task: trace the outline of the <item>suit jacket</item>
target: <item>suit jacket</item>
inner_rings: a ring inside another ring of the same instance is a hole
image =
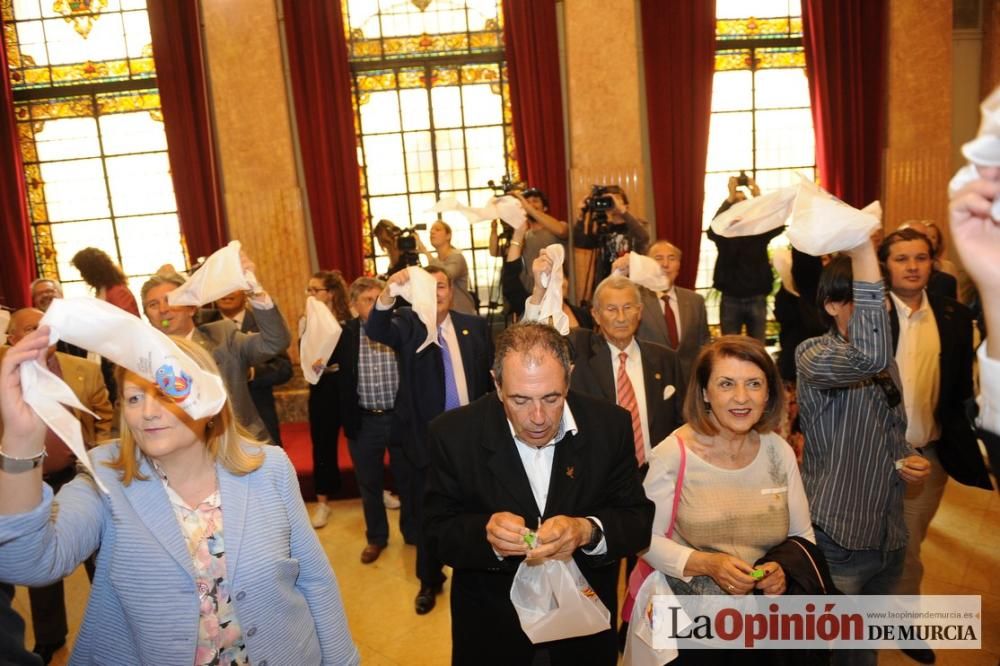
[[[113,410],[109,399],[109,395],[103,379],[100,365],[71,355],[55,352],[62,374],[63,379],[84,406],[94,413],[96,417],[75,408],[70,410],[81,423],[84,442],[88,446],[92,446],[111,438]],[[9,348],[0,347],[0,362]],[[3,422],[0,418],[0,438],[3,433]]]
[[[369,337],[396,350],[398,354],[400,386],[397,396],[396,410],[405,423],[410,445],[406,447],[407,456],[414,465],[421,468],[427,465],[426,433],[428,423],[443,412],[445,402],[444,369],[440,347],[433,343],[420,352],[415,351],[426,339],[426,328],[411,308],[406,307],[395,310],[382,310],[374,307],[364,328]],[[451,311],[450,314],[458,340],[470,402],[492,390],[490,371],[493,360],[493,347],[487,321],[483,318]]]
[[[357,438],[361,422],[361,410],[359,405],[358,384],[359,371],[361,319],[356,317],[344,323],[341,336],[330,362],[339,364],[339,369],[336,375],[340,383],[338,393],[340,404],[341,423],[346,437],[353,440]],[[405,424],[401,421],[401,412],[396,408],[393,412],[394,418],[393,439],[397,441],[403,430]]]
[[[959,483],[992,490],[992,485],[981,455],[973,426],[966,414],[966,401],[973,399],[972,367],[974,352],[972,341],[972,315],[968,308],[952,299],[928,293],[928,300],[937,324],[940,341],[940,371],[939,398],[935,416],[941,429],[937,452],[943,468]],[[899,331],[898,314],[893,306],[889,314],[894,351],[898,345]]]
[[[650,436],[650,448],[654,447],[683,423],[682,409],[685,387],[677,353],[661,345],[638,340],[642,361],[647,414]],[[612,404],[616,404],[616,378],[614,373],[611,352],[604,337],[593,331],[581,328],[571,331],[568,337],[574,349],[574,367],[571,377],[571,388],[575,391]],[[676,389],[668,400],[663,398],[665,388],[672,385]]]
[[[622,408],[570,391],[567,400],[579,430],[556,443],[547,503],[543,512],[538,509],[502,405],[494,393],[464,407],[444,414],[429,425],[429,442],[431,461],[425,502],[425,533],[432,553],[454,568],[451,592],[452,616],[453,664],[530,664],[533,647],[521,629],[509,595],[514,575],[523,558],[499,559],[486,539],[485,527],[492,513],[507,511],[523,517],[533,527],[540,512],[542,521],[556,515],[597,517],[603,525],[608,553],[592,556],[577,550],[573,559],[611,613],[608,632],[546,644],[553,650],[553,663],[616,664],[618,643],[611,624],[615,622],[620,559],[649,547],[655,505],[643,493],[635,461],[630,415]]]
[[[287,351],[283,351],[267,360],[253,366],[254,379],[249,382],[249,389],[252,401],[272,440],[280,444],[280,426],[273,391],[274,387],[288,382],[293,376],[291,361]],[[240,330],[244,333],[258,333],[260,330],[252,309],[248,308],[244,316]]]
[[[280,312],[276,306],[269,309],[254,309],[253,314],[261,333],[246,333],[239,331],[232,321],[226,320],[202,324],[195,328],[192,339],[210,352],[219,368],[237,419],[257,439],[268,442],[271,438],[253,403],[248,384],[250,368],[267,361],[286,350],[290,343],[290,333]]]
[[[70,660],[71,664],[118,663],[190,666],[194,656],[199,624],[199,598],[191,556],[164,486],[146,458],[141,458],[140,472],[148,478],[123,486],[116,471],[103,464],[118,456],[118,444],[108,444],[91,452],[95,471],[110,493],[99,493],[88,475],[82,474],[62,488],[55,511],[51,489],[44,485],[42,502],[34,509],[22,514],[0,516],[0,569],[11,583],[39,586],[61,579],[100,546],[87,608]],[[263,465],[249,474],[236,475],[217,464],[217,477],[225,515],[226,574],[252,663],[280,664],[358,664],[359,658],[351,639],[333,572],[306,514],[293,466],[279,447],[263,446]]]
[[[707,314],[704,298],[692,290],[676,287],[679,314],[680,336],[679,344],[676,350],[680,361],[682,385],[686,388],[695,359],[703,346],[709,342],[711,338],[707,322]],[[643,311],[636,337],[641,340],[652,342],[669,347],[669,336],[660,301],[655,292],[643,287],[641,291]]]

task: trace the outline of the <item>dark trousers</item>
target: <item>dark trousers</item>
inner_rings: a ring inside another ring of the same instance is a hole
[[[388,543],[388,522],[383,500],[384,480],[384,456],[388,448],[390,457],[390,466],[397,488],[401,490],[410,483],[410,466],[397,442],[392,442],[392,429],[394,418],[392,412],[372,413],[363,411],[356,439],[349,440],[349,448],[361,497],[366,527],[367,543],[384,546]],[[414,524],[414,501],[401,501],[400,514],[400,530],[406,543],[415,543],[418,530]]]
[[[338,459],[339,435],[341,424],[336,374],[324,374],[316,385],[310,385],[308,408],[313,457],[315,490],[317,494],[331,497],[340,493],[342,482]]]
[[[63,583],[61,580],[43,587],[29,587],[28,591],[32,617],[32,623],[36,644],[57,644],[66,640],[68,632]],[[44,481],[51,486],[54,494],[58,492],[63,485],[75,477],[75,466],[70,466],[65,470],[43,476]],[[95,568],[93,555],[84,562],[88,577],[92,582]]]
[[[747,297],[736,297],[723,294],[721,299],[720,312],[720,323],[722,334],[727,335],[731,334],[738,335],[742,333],[742,327],[746,324],[746,334],[765,343],[766,313],[766,295]]]
[[[424,516],[424,508],[423,504],[428,467],[420,468],[414,466],[407,460],[406,464],[410,466],[409,483],[404,486],[400,484],[400,498],[402,506],[410,505],[413,509],[414,540],[417,550],[416,572],[422,586],[439,586],[444,582],[445,577],[442,571],[443,563],[431,554],[426,541],[423,524]]]

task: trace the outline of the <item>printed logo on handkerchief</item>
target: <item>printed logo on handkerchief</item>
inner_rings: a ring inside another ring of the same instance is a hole
[[[177,371],[171,364],[164,364],[157,369],[155,373],[155,381],[160,391],[178,403],[183,401],[190,395],[193,381],[190,375],[182,370],[177,375]]]

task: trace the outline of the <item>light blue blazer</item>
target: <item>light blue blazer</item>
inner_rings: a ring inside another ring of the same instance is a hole
[[[51,488],[43,484],[43,500],[37,508],[24,514],[0,516],[0,579],[16,584],[39,586],[61,579],[99,547],[97,566],[85,615],[69,664],[145,664],[190,666],[193,662],[199,626],[199,596],[195,586],[192,559],[165,490],[145,458],[139,470],[148,478],[123,486],[116,471],[103,465],[118,454],[117,442],[90,451],[97,473],[111,495],[100,493],[86,474],[79,475],[53,499]],[[264,445],[265,460],[259,470],[238,477],[217,466],[222,505],[227,575],[251,663],[261,666],[358,664],[359,656],[348,629],[338,586],[327,558],[308,519],[292,465],[281,448]]]

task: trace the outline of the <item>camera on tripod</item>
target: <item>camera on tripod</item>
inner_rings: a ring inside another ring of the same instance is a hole
[[[487,185],[493,190],[495,195],[500,196],[509,194],[513,191],[523,191],[525,188],[525,184],[521,181],[513,181],[508,174],[504,174],[499,185],[498,186],[494,180],[488,180]]]
[[[384,219],[379,221],[373,230],[374,235],[376,239],[390,258],[390,274],[407,267],[420,265],[419,259],[417,230],[426,230],[426,224],[420,224],[402,229],[389,220]]]
[[[604,235],[608,230],[609,217],[608,212],[616,208],[616,203],[612,194],[619,191],[605,186],[595,184],[584,203],[584,216],[589,224],[585,224],[586,233],[599,236]]]

